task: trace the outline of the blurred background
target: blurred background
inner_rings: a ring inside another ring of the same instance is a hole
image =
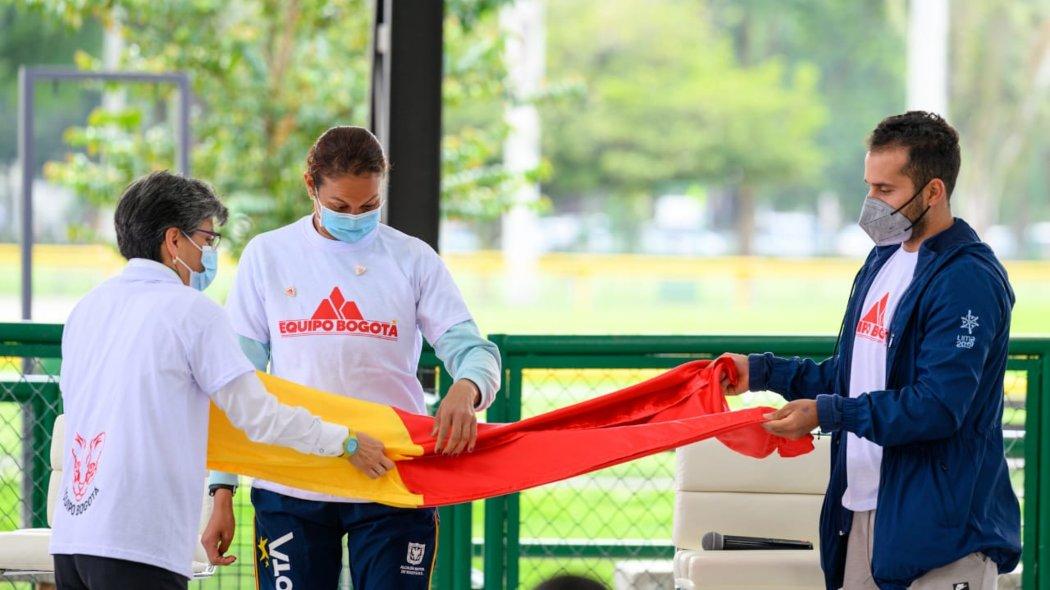
[[[833,333],[838,326],[853,271],[872,244],[855,223],[863,197],[864,139],[881,118],[914,107],[943,113],[962,136],[963,167],[952,205],[1008,263],[1018,294],[1014,333],[1050,332],[1050,201],[1050,2],[1043,0],[871,1],[781,0],[448,0],[445,6],[440,248],[485,332],[523,333]],[[254,234],[288,223],[311,210],[301,179],[306,151],[320,132],[335,124],[367,125],[373,2],[349,0],[147,2],[138,0],[0,1],[0,297],[0,319],[18,319],[19,169],[16,148],[18,67],[61,64],[81,69],[187,73],[191,80],[192,173],[214,184],[235,212],[226,261],[211,295],[223,301],[240,247]],[[175,168],[177,92],[171,84],[42,83],[36,90],[34,320],[62,322],[78,297],[122,266],[113,246],[112,207],[129,180],[155,168]]]
[[[1050,0],[444,0],[439,248],[484,332],[491,334],[835,335],[854,274],[872,242],[855,224],[867,188],[863,181],[864,139],[881,119],[915,107],[943,114],[961,134],[963,165],[952,203],[1004,260],[1017,293],[1013,335],[1050,334]],[[178,167],[180,97],[174,84],[46,80],[34,88],[35,166],[23,180],[17,146],[19,68],[45,65],[86,71],[181,72],[189,76],[192,174],[213,184],[233,211],[218,278],[207,294],[222,303],[236,272],[236,256],[253,235],[291,222],[312,210],[301,179],[307,150],[318,135],[335,124],[370,125],[374,0],[0,0],[0,323],[20,319],[21,183],[31,181],[34,196],[32,320],[63,323],[78,298],[124,266],[114,246],[112,210],[124,186],[149,170]],[[626,558],[669,556],[675,480],[674,455],[665,453],[514,496],[475,503],[442,525],[466,527],[468,585],[493,587],[490,577],[527,587],[559,571],[585,572],[610,583]],[[512,375],[519,389],[501,420],[533,415],[637,382],[676,362],[658,344],[640,364],[637,350],[593,366],[525,364]],[[0,412],[0,530],[25,526],[24,428],[19,406],[4,401]],[[1042,383],[1012,358],[1004,419],[1012,478],[1020,497],[1036,478],[1025,479],[1027,399]],[[199,588],[253,588],[251,527],[241,525],[234,548],[241,560]],[[27,384],[21,360],[12,354],[0,373]],[[780,403],[772,395],[757,393],[733,401],[748,405]],[[494,547],[514,543],[499,569],[487,561]],[[238,521],[252,522],[246,493],[238,494]],[[394,155],[392,178],[405,173]]]

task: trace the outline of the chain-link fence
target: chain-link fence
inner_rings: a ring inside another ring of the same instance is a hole
[[[522,557],[519,563],[521,588],[531,588],[544,579],[562,572],[588,576],[614,586],[614,573],[618,566],[629,560],[645,559],[654,574],[669,571],[673,550],[670,546],[674,506],[675,460],[673,452],[666,452],[522,493],[520,500],[520,522]],[[613,391],[656,375],[660,370],[620,369],[536,369],[523,371],[522,414],[526,417]],[[1027,372],[1014,370],[1006,374],[1006,396],[1003,420],[1007,458],[1013,485],[1024,506],[1024,457],[1025,399],[1028,388]],[[730,399],[732,409],[760,406],[781,407],[785,402],[780,396],[767,392],[754,392]]]
[[[34,358],[0,357],[0,479],[0,530],[11,530],[26,526],[47,527],[47,496],[50,471],[50,435],[55,419],[61,412],[61,404],[57,382],[57,360]]]
[[[30,332],[21,327],[10,342],[6,334],[0,340],[0,530],[7,531],[25,528],[47,527],[47,494],[51,468],[50,455],[51,432],[56,418],[62,411],[58,383],[60,329],[47,328]],[[7,582],[8,587],[31,589],[31,584]]]
[[[517,548],[518,563],[509,565],[508,587],[532,588],[541,579],[560,573],[583,574],[620,588],[615,573],[618,569],[635,572],[648,569],[670,584],[669,569],[674,550],[670,543],[673,518],[675,465],[672,453],[664,453],[520,494],[509,517],[517,520],[520,537],[509,542]],[[725,350],[770,350],[778,354],[823,357],[830,353],[834,341],[826,338],[657,338],[564,338],[508,337],[503,342],[509,366],[511,404],[520,403],[522,418],[585,399],[637,382],[690,357],[712,357]],[[1006,452],[1011,480],[1024,509],[1026,495],[1037,491],[1038,465],[1029,466],[1030,483],[1025,481],[1025,459],[1039,454],[1038,437],[1026,440],[1026,424],[1039,424],[1029,420],[1028,411],[1040,412],[1040,401],[1046,394],[1045,370],[1048,351],[1046,341],[1015,342],[1006,376],[1003,420]],[[731,407],[780,406],[785,402],[770,392],[757,392],[730,399]],[[1047,521],[1033,510],[1024,510],[1027,526]],[[1024,531],[1025,545],[1035,547],[1035,531]],[[1034,587],[1034,571],[1025,572],[1027,587]],[[1029,571],[1036,557],[1031,550],[1025,553]]]
[[[1019,370],[1011,370],[1006,373],[1004,384],[1005,394],[1003,417],[1004,445],[1012,486],[1018,497],[1023,515],[1025,499],[1025,433],[1027,412],[1026,405],[1026,398],[1030,389],[1030,380],[1028,372]],[[1022,527],[1026,523],[1022,519]]]
[[[61,326],[28,326],[0,325],[0,396],[0,531],[48,527],[48,489],[51,470],[51,436],[55,420],[62,412],[59,384]],[[189,587],[199,590],[252,590],[256,589],[255,570],[254,514],[249,495],[250,480],[246,480],[234,499],[234,511],[237,527],[229,553],[239,558],[232,566],[219,568],[213,576],[192,582]],[[438,399],[436,388],[441,383],[436,358],[427,350],[421,362],[420,376],[429,406],[433,409]],[[24,590],[35,587],[32,582],[0,579],[0,588]],[[346,552],[344,547],[343,568],[339,590],[351,590]],[[48,576],[26,576],[46,580]]]
[[[520,497],[521,539],[523,556],[519,564],[522,588],[531,588],[544,579],[559,573],[584,574],[611,583],[614,566],[617,560],[651,556],[650,546],[664,546],[669,543],[674,501],[675,458],[673,452],[665,452],[525,492]],[[522,418],[528,417],[620,389],[655,376],[660,370],[616,369],[535,369],[523,371]],[[580,558],[588,553],[594,557]]]
[[[614,586],[614,571],[626,565],[644,563],[655,571],[666,571],[675,551],[670,542],[673,517],[675,465],[673,452],[659,454],[518,494],[443,510],[438,572],[435,588],[532,588],[540,581],[558,573],[584,574]],[[504,388],[489,417],[493,421],[512,421],[607,393],[643,380],[691,358],[712,357],[724,350],[769,350],[782,355],[798,354],[818,357],[830,351],[831,339],[752,338],[566,337],[520,337],[494,336],[504,353]],[[57,384],[60,326],[0,326],[0,530],[46,525],[50,431],[61,408]],[[1040,484],[1038,465],[1030,465],[1026,482],[1025,461],[1039,455],[1038,431],[1026,434],[1026,425],[1041,423],[1028,417],[1043,413],[1050,342],[1029,340],[1012,353],[1007,377],[1003,422],[1011,478],[1025,511],[1025,546],[1035,547],[1036,529],[1047,529],[1049,521],[1034,502],[1026,507],[1026,495],[1045,495],[1050,486]],[[208,579],[190,585],[200,589],[255,589],[252,509],[246,488],[234,498],[238,529],[231,551],[239,560]],[[779,397],[769,393],[752,393],[730,400],[734,407],[782,404]],[[424,386],[432,391],[448,386],[432,377],[437,361],[429,352],[421,363]],[[1026,551],[1026,583],[1034,578],[1037,551]],[[29,584],[5,582],[0,588],[31,588]],[[344,569],[342,588],[351,588]]]

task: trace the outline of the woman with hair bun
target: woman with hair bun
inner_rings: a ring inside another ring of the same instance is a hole
[[[381,188],[389,167],[380,142],[366,128],[343,126],[326,130],[308,152],[304,181],[313,209],[297,222],[251,239],[243,254],[227,307],[245,353],[258,369],[314,388],[389,405],[415,413],[426,413],[423,391],[416,374],[424,337],[433,347],[455,381],[435,414],[436,451],[451,454],[473,451],[477,433],[476,413],[490,406],[500,383],[499,350],[482,336],[441,258],[426,243],[381,223]],[[308,588],[312,590],[336,590],[341,569],[342,539],[346,535],[352,581],[356,590],[429,588],[437,544],[437,515],[435,509],[404,509],[322,495],[256,479],[250,494],[255,511],[256,573],[260,589]],[[214,513],[202,541],[225,551],[234,533],[232,500],[237,478],[213,472],[210,486],[215,498]],[[382,477],[385,471],[379,468],[371,477]]]

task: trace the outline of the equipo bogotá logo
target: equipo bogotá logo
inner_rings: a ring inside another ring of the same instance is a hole
[[[877,343],[885,343],[887,336],[887,329],[885,323],[885,319],[889,295],[887,292],[882,298],[875,302],[869,310],[859,321],[856,330],[856,336],[867,339]]]
[[[292,337],[316,335],[336,335],[363,336],[395,341],[398,339],[398,328],[396,320],[384,321],[365,319],[355,301],[346,300],[338,287],[334,287],[328,298],[322,300],[311,318],[296,320],[282,320],[278,322],[278,330],[282,337]]]

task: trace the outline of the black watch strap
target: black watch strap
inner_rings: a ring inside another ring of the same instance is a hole
[[[230,490],[231,494],[235,492],[236,487],[228,484],[211,484],[208,489],[209,493],[209,496],[214,496],[217,490],[222,489]]]

